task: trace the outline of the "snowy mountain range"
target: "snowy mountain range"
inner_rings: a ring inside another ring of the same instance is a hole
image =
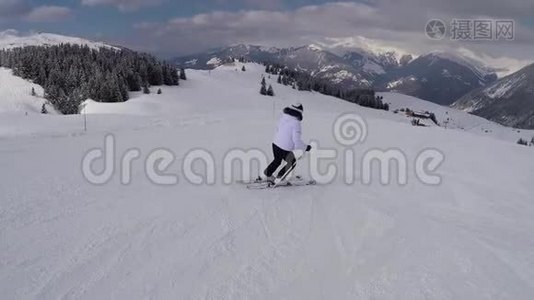
[[[328,51],[323,50],[320,46],[314,45],[310,45],[292,48],[284,48],[266,47],[240,44],[234,46],[222,48],[207,52],[173,59],[173,62],[183,67],[195,69],[211,69],[218,66],[229,59],[229,57],[238,58],[242,57],[248,60],[258,62],[267,62],[285,65],[296,70],[308,73],[319,79],[325,79],[345,87],[355,88],[372,86],[372,80],[380,73],[384,72],[383,68],[376,60],[361,56],[358,60],[350,59],[353,57],[341,57]]]
[[[379,78],[376,83],[376,88],[385,90],[398,92],[427,100],[442,105],[450,105],[464,95],[473,90],[487,85],[493,82],[497,79],[497,75],[488,68],[461,56],[448,53],[439,52],[435,52],[425,55],[423,55],[405,65],[392,69],[387,73]]]
[[[453,104],[454,108],[461,109],[508,126],[515,126],[525,128],[534,128],[532,117],[534,110],[532,103],[532,66],[523,69],[498,81],[493,70],[476,61],[454,54],[442,52],[435,52],[420,56],[414,59],[408,55],[401,57],[392,51],[381,53],[365,49],[333,50],[323,45],[310,45],[292,48],[267,47],[241,44],[229,47],[225,47],[202,53],[174,59],[174,63],[188,68],[201,69],[212,69],[224,63],[228,57],[244,57],[251,61],[279,63],[311,74],[318,78],[327,80],[346,88],[374,87],[378,91],[390,91],[409,95],[443,105]],[[71,37],[47,33],[21,35],[14,31],[10,30],[0,33],[0,49],[9,49],[28,46],[47,46],[63,44],[71,44],[86,45],[93,49],[104,47],[112,49],[123,49],[119,47],[76,37]],[[39,111],[38,105],[32,109]]]
[[[317,78],[327,80],[344,88],[372,87],[381,91],[395,91],[420,98],[440,104],[448,105],[474,89],[485,86],[497,79],[497,75],[490,69],[477,62],[454,54],[439,52],[431,53],[414,59],[407,55],[401,58],[394,52],[374,52],[362,49],[353,49],[342,52],[338,51],[332,52],[329,48],[316,45],[310,45],[293,48],[284,48],[266,47],[240,44],[235,46],[225,47],[206,52],[184,57],[175,58],[173,62],[186,68],[203,69],[211,69],[223,62],[229,57],[243,57],[252,61],[278,63],[310,74]]]
[[[452,107],[489,119],[507,126],[530,129],[534,129],[534,63],[522,69],[517,72],[505,77],[486,87],[480,88],[469,93],[454,103]]]
[[[85,45],[92,49],[106,48],[119,50],[121,47],[114,46],[101,42],[92,41],[87,39],[48,33],[39,33],[24,35],[22,35],[15,31],[11,30],[0,32],[0,49],[11,49],[20,47],[35,46],[51,46],[63,44],[68,44]]]

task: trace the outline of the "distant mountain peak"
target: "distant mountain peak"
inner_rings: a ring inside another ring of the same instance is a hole
[[[309,50],[316,51],[324,51],[324,48],[317,44],[311,44],[307,45],[307,47]]]
[[[265,62],[283,65],[295,70],[305,72],[316,78],[329,81],[344,89],[375,87],[378,90],[392,90],[425,99],[436,103],[448,105],[474,89],[481,87],[495,80],[487,68],[468,59],[460,56],[441,52],[435,52],[427,54],[415,59],[410,55],[406,55],[399,57],[399,53],[389,49],[382,51],[371,51],[369,47],[359,47],[345,48],[344,52],[332,51],[332,47],[322,43],[313,43],[296,47],[281,48],[247,45],[240,44],[210,52],[176,58],[174,62],[183,67],[190,68],[210,69],[217,65],[213,63],[242,57],[255,62]]]
[[[429,53],[421,56],[424,57],[433,57],[443,59],[445,59],[464,66],[467,67],[477,74],[481,79],[491,76],[495,75],[495,70],[486,66],[480,61],[463,56],[455,53],[443,51],[434,51]]]
[[[97,42],[82,38],[42,32],[34,33],[24,35],[14,30],[7,30],[0,33],[0,49],[8,49],[31,46],[51,46],[63,44],[67,44],[86,45],[91,48],[94,49],[106,48],[120,50],[120,48],[106,44],[102,42]]]
[[[453,104],[452,107],[486,118],[507,126],[530,129],[534,129],[534,63],[487,86],[473,91],[467,94]]]

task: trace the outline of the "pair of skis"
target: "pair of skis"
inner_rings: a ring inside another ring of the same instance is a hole
[[[257,181],[250,183],[247,184],[247,189],[266,189],[273,188],[271,189],[286,187],[290,187],[307,186],[316,185],[316,182],[312,180],[304,180],[299,177],[294,178],[296,179],[286,180],[282,181],[278,183],[274,183],[269,181]]]
[[[268,181],[262,180],[257,180],[253,182],[247,184],[247,189],[263,189],[272,188],[302,186],[316,185],[316,182],[313,180],[307,180],[309,181],[303,180],[301,176],[296,176],[295,179],[287,180],[288,176],[290,175],[297,165],[298,161],[302,159],[304,155],[301,155],[282,177],[275,182]]]

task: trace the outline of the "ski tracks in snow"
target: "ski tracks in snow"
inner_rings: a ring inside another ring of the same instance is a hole
[[[37,294],[35,298],[78,298],[97,283],[106,285],[106,277],[110,276],[114,268],[119,267],[121,263],[131,250],[136,246],[143,245],[146,238],[154,227],[150,227],[150,222],[144,222],[130,228],[124,229],[117,227],[104,227],[95,232],[89,240],[89,242],[79,246],[63,265],[59,265],[56,270],[50,272],[51,276],[44,284]]]
[[[291,295],[292,291],[301,290],[294,285],[305,283],[310,291],[309,297],[332,295],[347,297],[363,294],[352,291],[356,288],[352,278],[357,271],[359,250],[364,247],[368,239],[373,239],[380,236],[393,227],[392,222],[387,216],[364,205],[357,199],[324,199],[322,188],[310,187],[315,191],[300,194],[289,191],[271,191],[262,194],[252,193],[258,199],[250,199],[256,206],[249,212],[248,217],[236,218],[230,216],[231,224],[217,240],[199,252],[196,259],[204,262],[201,267],[197,267],[198,277],[191,281],[197,293],[187,296],[197,299],[266,298]],[[238,201],[227,200],[229,212],[239,205]],[[354,210],[346,210],[347,205],[351,200]],[[349,227],[343,220],[353,219]],[[340,291],[350,291],[341,294]]]

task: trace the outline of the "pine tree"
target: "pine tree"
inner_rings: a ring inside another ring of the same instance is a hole
[[[141,79],[140,75],[136,74],[133,72],[129,72],[126,76],[126,80],[128,87],[130,91],[140,91],[142,90],[141,85]]]
[[[33,88],[32,86],[31,95],[35,97],[36,96],[37,96],[34,86]]]
[[[40,66],[37,78],[36,79],[36,83],[40,85],[42,85],[46,84],[47,76],[46,72],[43,66]]]
[[[176,70],[171,72],[171,77],[172,85],[179,85],[179,82],[180,78],[178,72]],[[185,70],[184,72],[184,78],[185,76]]]
[[[162,93],[162,91],[160,87],[157,92],[158,95],[161,95]]]
[[[283,76],[279,75],[277,81],[278,84],[282,84],[282,77]]]
[[[260,93],[262,95],[267,95],[267,93],[266,82],[265,77],[263,77],[261,82],[261,86]]]
[[[243,64],[242,71],[245,72],[246,70],[246,68]]]
[[[522,138],[520,138],[517,143],[517,144],[527,146],[528,144],[528,142]]]
[[[44,114],[48,114],[48,112],[46,108],[45,104],[42,104],[42,106],[41,113]]]
[[[180,74],[179,79],[183,80],[187,80],[186,73],[185,74],[185,69],[183,68],[180,69]]]
[[[60,112],[66,114],[79,112],[77,108],[82,101],[89,98],[102,102],[114,102],[128,100],[128,91],[142,91],[145,83],[153,85],[163,84],[168,85],[179,85],[179,72],[177,68],[171,65],[159,62],[151,55],[138,53],[131,51],[118,51],[107,49],[93,50],[86,46],[64,44],[50,47],[26,47],[7,50],[0,50],[0,63],[5,67],[13,69],[13,73],[44,87],[44,97]]]
[[[150,90],[148,86],[148,84],[145,84],[143,87],[143,93],[146,94],[150,94]]]
[[[274,91],[271,85],[269,85],[269,87],[267,91],[267,95],[270,96],[274,96]]]

